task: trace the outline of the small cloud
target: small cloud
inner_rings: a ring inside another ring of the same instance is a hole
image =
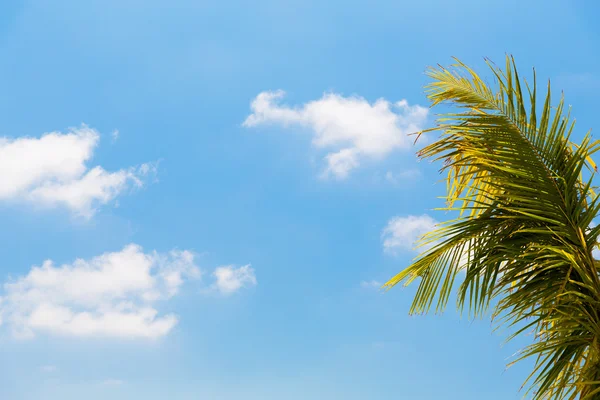
[[[384,251],[391,254],[396,254],[400,251],[415,251],[424,252],[437,245],[440,241],[435,241],[424,246],[417,248],[418,243],[423,235],[434,230],[438,222],[429,215],[426,214],[419,216],[410,215],[406,217],[395,217],[390,220],[382,233]],[[464,244],[463,252],[458,259],[457,268],[461,271],[465,270],[474,257],[474,253],[472,248],[473,244],[472,240],[468,240]]]
[[[115,143],[118,139],[120,135],[120,134],[119,130],[115,129],[111,134],[111,139],[112,143]]]
[[[412,147],[414,139],[407,135],[422,130],[427,119],[428,108],[417,105],[409,105],[406,99],[393,103],[381,98],[372,103],[359,96],[346,97],[335,93],[326,93],[319,99],[308,102],[300,106],[292,107],[280,104],[285,92],[279,90],[260,92],[251,103],[252,112],[243,123],[243,127],[255,127],[261,125],[278,125],[285,128],[296,126],[309,130],[313,134],[312,143],[314,147],[328,152],[324,158],[326,166],[321,174],[322,178],[332,177],[336,179],[344,179],[365,160],[382,160],[395,150],[406,150]]]
[[[231,266],[224,266],[216,268],[213,274],[216,280],[211,288],[221,293],[226,295],[234,293],[244,287],[255,286],[257,283],[254,270],[249,264],[238,268]]]
[[[420,216],[410,215],[406,217],[395,217],[390,220],[382,232],[382,236],[384,251],[394,254],[400,251],[411,251],[416,250],[416,246],[419,239],[425,234],[433,230],[438,222],[430,216],[425,214]]]

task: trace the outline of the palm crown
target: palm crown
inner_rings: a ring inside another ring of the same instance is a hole
[[[493,305],[493,315],[502,323],[516,328],[513,336],[535,329],[537,340],[524,350],[518,360],[535,355],[535,368],[528,379],[536,399],[600,399],[600,279],[592,251],[598,240],[600,226],[593,226],[593,221],[600,209],[600,200],[593,190],[592,181],[596,168],[590,156],[600,148],[600,141],[593,141],[589,132],[578,145],[570,140],[573,127],[561,97],[556,108],[552,107],[549,83],[543,103],[539,101],[534,75],[532,86],[520,79],[513,59],[508,56],[504,70],[487,61],[498,86],[494,90],[461,61],[448,68],[440,67],[429,69],[428,76],[434,81],[427,86],[427,94],[434,106],[447,101],[458,107],[457,112],[439,115],[437,127],[426,130],[441,132],[440,138],[419,151],[419,157],[445,161],[441,170],[447,172],[447,210],[459,210],[459,218],[444,223],[421,239],[432,247],[416,258],[412,264],[388,281],[385,286],[389,288],[401,282],[407,284],[420,279],[410,313],[426,313],[434,304],[438,311],[446,306],[455,283],[458,279],[458,308],[466,308],[475,316],[481,316]]]

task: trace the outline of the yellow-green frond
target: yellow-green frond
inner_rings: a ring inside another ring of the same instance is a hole
[[[588,133],[578,145],[570,141],[574,126],[562,97],[553,108],[549,83],[543,99],[538,99],[535,75],[531,85],[521,80],[513,59],[508,56],[503,70],[486,60],[496,84],[493,88],[458,59],[450,68],[438,67],[427,71],[432,81],[425,90],[433,105],[448,103],[456,107],[457,111],[439,116],[436,127],[427,131],[439,133],[439,138],[419,151],[419,157],[443,161],[441,171],[447,174],[447,210],[459,211],[459,218],[442,224],[423,239],[435,245],[385,284],[389,288],[401,282],[407,284],[418,280],[418,289],[411,309],[413,313],[427,312],[434,304],[439,311],[446,306],[453,286],[458,283],[458,306],[477,316],[485,313],[494,298],[498,300],[494,315],[501,316],[501,321],[512,326],[538,329],[538,340],[523,352],[524,357],[537,356],[536,369],[530,378],[536,399],[564,399],[575,394],[590,399],[599,392],[600,370],[600,282],[597,266],[591,255],[592,248],[597,245],[600,227],[589,228],[600,210],[600,201],[593,190],[592,178],[597,169],[591,157],[600,147]]]

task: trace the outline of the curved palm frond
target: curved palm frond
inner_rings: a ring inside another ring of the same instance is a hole
[[[419,151],[419,157],[445,161],[442,170],[447,172],[447,210],[459,210],[459,218],[439,225],[436,230],[424,236],[421,242],[434,245],[384,285],[389,288],[401,282],[408,284],[419,278],[418,289],[410,313],[426,313],[435,303],[437,311],[445,308],[457,279],[462,280],[458,288],[458,307],[467,309],[475,316],[481,316],[495,299],[494,315],[500,322],[515,327],[516,335],[535,328],[537,340],[523,352],[521,358],[537,356],[536,367],[528,379],[536,399],[600,399],[600,276],[591,252],[600,234],[600,226],[589,228],[600,210],[600,198],[593,192],[592,181],[596,168],[590,156],[600,148],[600,141],[593,141],[589,132],[578,146],[569,139],[574,128],[562,99],[552,109],[549,83],[541,108],[534,78],[533,86],[521,83],[513,57],[507,57],[504,71],[486,60],[499,86],[494,91],[472,70],[460,61],[448,68],[432,68],[427,73],[433,81],[427,88],[428,97],[434,104],[452,103],[459,111],[439,116],[437,127],[422,132],[441,131],[439,139]]]

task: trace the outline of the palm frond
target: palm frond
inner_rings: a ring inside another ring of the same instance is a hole
[[[408,284],[418,279],[418,288],[410,313],[425,313],[435,304],[437,311],[445,308],[457,279],[461,280],[458,287],[458,307],[468,309],[472,316],[482,316],[489,308],[493,299],[497,300],[493,315],[498,316],[501,323],[517,327],[517,334],[533,327],[537,332],[537,341],[523,352],[522,357],[537,357],[536,367],[529,379],[536,399],[593,398],[600,395],[600,277],[591,252],[598,241],[600,227],[589,228],[600,210],[600,199],[593,191],[592,180],[596,167],[590,156],[600,149],[600,141],[593,141],[589,132],[578,145],[570,141],[574,125],[561,97],[556,107],[551,107],[551,92],[549,83],[543,100],[539,102],[534,73],[533,85],[522,82],[513,59],[507,57],[504,71],[486,59],[498,86],[494,90],[466,65],[457,60],[454,66],[432,68],[427,72],[432,81],[427,88],[427,95],[434,105],[450,103],[458,108],[456,112],[440,115],[436,127],[422,132],[440,132],[440,138],[419,151],[419,157],[444,162],[442,170],[447,173],[447,210],[459,211],[459,218],[442,224],[423,238],[423,242],[435,245],[415,259],[411,265],[389,280],[385,286],[389,288],[401,282]]]

